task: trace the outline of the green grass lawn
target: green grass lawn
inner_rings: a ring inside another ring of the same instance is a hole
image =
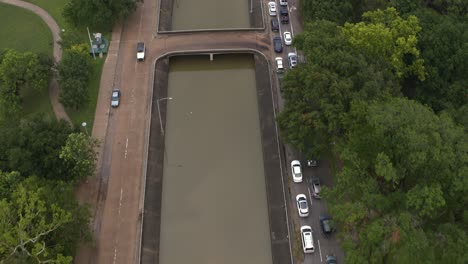
[[[101,59],[97,58],[96,60],[93,60],[93,73],[91,77],[91,81],[89,85],[88,94],[90,100],[81,108],[77,110],[70,109],[66,109],[67,112],[74,124],[78,126],[82,124],[82,122],[86,122],[89,131],[91,131],[94,122],[94,118],[99,90],[100,79],[101,77],[102,69],[105,59]]]
[[[65,6],[69,1],[70,0],[24,0],[40,7],[45,10],[51,15],[61,28],[69,28],[66,23],[64,18],[62,15],[62,11]]]
[[[52,56],[53,38],[50,30],[40,17],[29,11],[24,9],[9,5],[0,3],[0,15],[1,19],[0,36],[0,50],[7,48],[14,49],[21,52],[30,51],[36,53],[44,53]]]

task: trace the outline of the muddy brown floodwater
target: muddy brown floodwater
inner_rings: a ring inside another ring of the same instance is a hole
[[[172,57],[170,61],[168,96],[173,98],[167,100],[167,112],[165,132],[165,144],[166,148],[163,178],[160,247],[160,264],[190,263],[195,264],[272,264],[271,249],[262,151],[256,88],[254,62],[252,55],[217,55],[212,62],[208,56]]]
[[[250,6],[250,1],[246,0],[174,0],[174,4],[172,14],[172,30],[212,29],[237,28],[250,28],[249,18]]]

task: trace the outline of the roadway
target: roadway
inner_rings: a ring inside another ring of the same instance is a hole
[[[290,240],[294,247],[294,239],[300,239],[300,226],[305,225],[311,226],[314,234],[314,239],[315,253],[309,254],[304,254],[303,263],[307,264],[324,263],[326,255],[331,254],[335,255],[342,264],[344,257],[335,233],[330,236],[325,236],[322,231],[319,219],[319,215],[329,214],[324,200],[312,198],[311,177],[318,177],[321,181],[321,185],[332,186],[332,175],[328,161],[321,161],[318,167],[314,168],[306,168],[305,163],[305,157],[302,157],[298,152],[286,145],[284,147],[285,154],[285,158],[284,162],[287,169],[286,173],[287,177],[285,184],[288,186],[288,203],[290,222],[291,238]],[[270,22],[271,18],[277,18],[280,22],[279,11],[279,0],[276,1],[279,16],[271,17],[268,12],[268,0],[263,0],[264,4],[264,14],[267,24],[266,31],[271,33],[271,39],[276,36],[280,36],[283,40],[283,52],[278,54],[270,49],[270,54],[273,67],[272,70],[276,71],[276,66],[274,62],[274,57],[282,57],[285,69],[285,73],[289,68],[287,54],[293,52],[299,55],[295,47],[284,45],[283,33],[288,30],[293,36],[303,31],[299,15],[298,7],[299,3],[294,0],[289,0],[288,4],[289,18],[289,23],[286,24],[280,23],[279,32],[272,32]],[[304,194],[308,197],[309,211],[309,216],[304,218],[299,217],[295,197],[299,194]],[[300,160],[303,168],[304,180],[302,183],[293,183],[290,162],[295,159]],[[275,74],[277,94],[281,94],[280,87],[281,74]],[[284,103],[281,96],[278,96],[278,100],[279,110],[283,109]],[[302,263],[299,259],[294,263]],[[302,252],[302,248],[298,251]],[[293,252],[298,252],[294,249]]]

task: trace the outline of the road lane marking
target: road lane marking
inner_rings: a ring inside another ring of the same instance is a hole
[[[123,192],[123,188],[121,188],[119,203],[118,214],[118,229],[120,229],[120,218],[122,202]],[[118,238],[117,236],[114,242],[114,253],[113,264],[115,264],[117,260],[117,252]]]
[[[312,207],[312,205],[313,201],[310,189],[311,188],[307,187],[309,195],[310,200],[311,202],[310,203]]]
[[[124,155],[125,160],[127,158],[128,148],[128,136],[126,139],[126,140],[125,150]]]
[[[317,238],[319,250],[321,263],[322,262],[323,262],[321,249],[320,244],[320,242]]]
[[[113,264],[117,263],[116,262],[117,256],[117,248],[114,249],[114,253]]]

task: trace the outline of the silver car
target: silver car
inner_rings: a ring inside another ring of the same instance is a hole
[[[119,89],[115,89],[112,91],[111,100],[111,106],[114,107],[118,107],[120,104],[120,98],[121,94]]]

